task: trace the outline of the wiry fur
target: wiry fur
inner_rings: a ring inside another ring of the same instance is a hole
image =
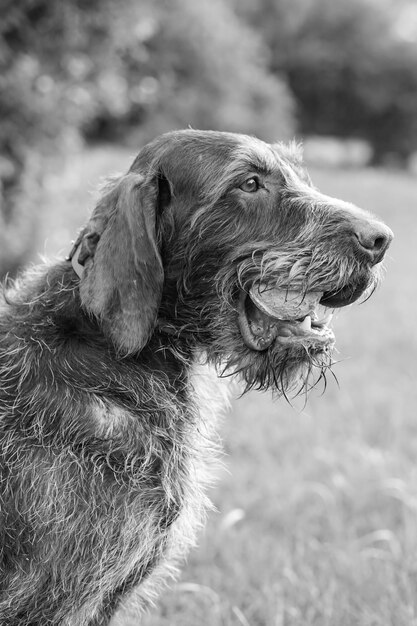
[[[369,255],[352,243],[352,228],[376,223],[360,209],[316,192],[302,167],[297,147],[265,144],[254,138],[224,133],[185,131],[166,134],[141,150],[129,173],[110,183],[75,245],[83,271],[79,278],[69,260],[28,274],[5,290],[0,314],[0,544],[0,623],[4,626],[96,626],[108,624],[117,606],[134,592],[140,609],[153,596],[158,578],[166,577],[194,539],[195,531],[203,519],[207,502],[204,492],[216,446],[213,398],[218,394],[194,368],[203,360],[213,363],[221,374],[240,374],[247,387],[270,388],[285,394],[295,380],[305,380],[312,368],[326,369],[331,355],[301,345],[285,348],[276,341],[267,350],[256,352],[244,344],[237,321],[239,296],[257,282],[272,282],[288,289],[319,290],[349,302],[376,282]],[[246,194],[239,186],[254,173],[264,178],[265,188],[257,194]]]

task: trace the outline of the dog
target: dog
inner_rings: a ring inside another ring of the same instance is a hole
[[[224,132],[185,130],[166,133],[141,149],[127,174],[111,179],[66,260],[32,270],[4,288],[0,311],[0,536],[1,540],[0,619],[1,626],[105,626],[122,603],[133,597],[142,609],[193,543],[208,504],[205,494],[216,444],[215,415],[220,394],[211,375],[203,373],[205,363],[214,365],[219,376],[237,376],[246,389],[271,389],[279,395],[306,388],[330,368],[334,337],[330,324],[332,312],[370,294],[379,280],[381,262],[393,236],[389,228],[368,213],[344,201],[325,196],[312,185],[296,145],[268,144],[253,137]]]

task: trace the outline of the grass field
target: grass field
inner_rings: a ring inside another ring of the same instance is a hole
[[[273,402],[268,394],[252,393],[236,401],[223,426],[226,470],[211,495],[218,512],[210,514],[206,529],[200,538],[199,547],[192,552],[178,583],[162,597],[145,626],[412,626],[417,622],[417,180],[405,174],[370,170],[310,170],[314,181],[324,192],[350,200],[380,215],[392,228],[397,236],[388,255],[386,280],[370,301],[341,311],[335,322],[340,362],[334,368],[340,386],[329,377],[327,393],[312,392],[306,407],[301,399],[290,406],[284,401]],[[66,170],[66,186],[51,177],[48,183],[48,210],[45,216],[46,250],[53,251],[62,248],[85,213],[85,191],[88,183],[95,183],[96,174],[124,166],[129,160],[124,151],[109,154],[95,151]],[[58,217],[58,207],[68,207],[65,224]]]

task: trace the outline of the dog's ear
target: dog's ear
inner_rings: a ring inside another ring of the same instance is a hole
[[[158,200],[158,180],[147,181],[139,174],[131,172],[119,179],[100,200],[90,220],[79,239],[78,263],[84,267],[81,277],[80,288],[81,301],[86,310],[98,318],[106,335],[111,339],[118,352],[123,355],[140,351],[147,342],[154,328],[161,297],[163,281],[163,267],[156,240],[156,215]]]

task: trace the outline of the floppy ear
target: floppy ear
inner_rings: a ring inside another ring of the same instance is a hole
[[[119,353],[124,355],[140,351],[147,342],[154,328],[161,297],[163,281],[163,267],[156,241],[156,210],[158,190],[156,180],[147,183],[142,175],[129,173],[120,179],[100,201],[80,238],[78,262],[85,267],[81,277],[80,289],[81,301],[86,310],[98,317],[104,332],[112,341]]]

